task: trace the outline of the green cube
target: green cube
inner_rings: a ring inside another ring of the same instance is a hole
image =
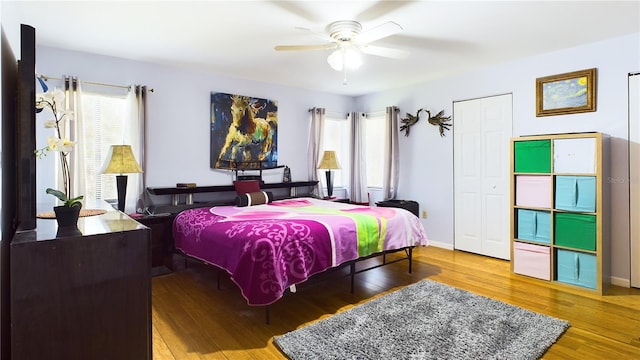
[[[515,172],[522,173],[551,173],[551,140],[528,140],[526,141],[518,141],[514,142],[514,155],[515,161],[514,168]]]
[[[571,248],[595,251],[597,242],[596,235],[597,224],[595,215],[588,214],[566,213],[555,213],[555,236],[554,244]]]

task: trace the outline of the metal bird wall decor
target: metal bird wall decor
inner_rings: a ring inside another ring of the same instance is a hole
[[[432,117],[429,110],[424,110],[428,116],[428,122],[433,125],[439,127],[439,132],[441,137],[445,136],[444,130],[449,130],[452,125],[449,121],[451,121],[451,115],[447,117],[444,116],[444,110],[442,110]]]
[[[407,118],[401,119],[402,125],[400,126],[400,130],[405,132],[405,136],[408,136],[410,132],[410,127],[417,123],[419,120],[419,113],[424,109],[418,109],[415,116],[409,113],[406,113]]]
[[[409,113],[406,113],[406,118],[401,119],[402,125],[400,126],[400,130],[405,132],[405,136],[408,136],[410,132],[410,127],[417,123],[419,120],[419,115],[421,111],[426,112],[428,116],[428,120],[429,124],[439,127],[439,132],[441,137],[445,136],[444,130],[449,130],[452,125],[449,121],[451,121],[451,116],[444,116],[444,110],[442,110],[432,117],[430,110],[425,110],[421,108],[417,110],[416,115],[413,115]]]

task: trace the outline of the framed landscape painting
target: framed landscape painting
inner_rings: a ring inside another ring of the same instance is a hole
[[[596,111],[596,68],[543,77],[536,79],[536,116],[543,116],[589,112]]]
[[[278,109],[277,101],[240,95],[211,92],[210,140],[210,167],[214,169],[262,169],[277,167],[278,153],[277,149]]]

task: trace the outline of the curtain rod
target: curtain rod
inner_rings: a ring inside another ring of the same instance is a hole
[[[386,114],[386,109],[384,110],[380,110],[369,112],[363,112],[368,116],[375,115],[379,115]]]
[[[362,112],[360,113],[367,115],[365,116],[380,115],[385,115],[386,113],[386,109],[382,110],[378,110],[370,112]],[[349,113],[344,114],[344,113],[326,111],[325,109],[325,114],[332,114],[347,117],[349,116]],[[314,111],[315,108],[311,108],[307,110],[310,112]]]
[[[104,83],[85,81],[80,81],[80,83],[91,85],[102,86],[120,88],[130,90],[131,86],[127,86],[110,84]],[[57,77],[53,77],[45,75],[39,75],[38,77],[45,81],[52,80],[64,80],[64,79]],[[154,92],[153,88],[149,89],[147,91]]]
[[[345,117],[345,119],[348,115],[348,113],[342,113],[334,111],[327,111],[325,108],[325,115],[327,115],[327,114],[336,116],[341,117]],[[313,112],[313,111],[318,108],[310,108],[309,107],[308,112]]]

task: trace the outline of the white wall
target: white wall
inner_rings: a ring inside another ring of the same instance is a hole
[[[390,105],[398,105],[403,113],[409,112],[413,113],[422,106],[437,111],[444,109],[447,115],[452,114],[452,103],[456,101],[507,93],[513,93],[513,136],[554,133],[597,131],[609,134],[611,138],[611,171],[609,183],[611,191],[611,222],[612,274],[615,282],[622,284],[629,279],[629,217],[628,154],[627,73],[640,70],[640,33],[551,53],[544,54],[407,88],[395,89],[356,98],[357,111],[375,111]],[[400,138],[401,178],[397,198],[417,200],[422,210],[426,210],[429,216],[423,222],[431,241],[446,247],[453,247],[454,216],[453,205],[453,137],[449,132],[445,138],[440,138],[436,127],[422,121],[412,127],[410,136]],[[543,117],[537,118],[535,114],[535,80],[539,77],[584,69],[598,68],[597,85],[597,111],[589,113]]]
[[[353,98],[345,96],[316,92],[224,76],[219,74],[201,72],[183,68],[173,67],[45,47],[37,47],[37,73],[55,77],[66,75],[78,76],[79,80],[123,85],[134,84],[145,84],[155,91],[148,95],[149,117],[148,123],[147,186],[154,187],[174,186],[178,182],[194,182],[202,186],[232,184],[231,172],[209,169],[210,122],[210,92],[224,92],[278,100],[279,109],[278,140],[279,164],[291,167],[293,181],[308,180],[306,153],[308,141],[309,116],[308,108],[319,106],[342,112],[352,111]],[[265,172],[265,182],[278,182],[282,180],[282,171],[274,170]],[[45,174],[40,171],[38,189],[47,188]]]

